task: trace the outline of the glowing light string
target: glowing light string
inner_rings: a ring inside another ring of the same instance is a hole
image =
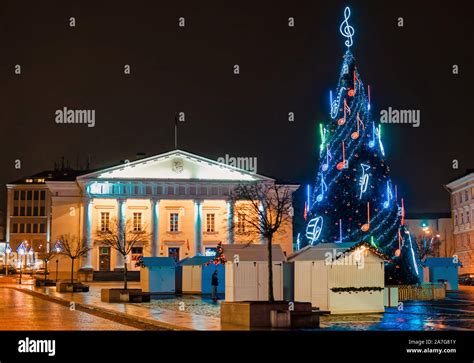
[[[381,126],[383,125],[379,125],[378,129],[377,130],[378,138],[380,149],[382,153],[383,156],[385,156],[384,148],[382,142],[381,137],[382,131]]]
[[[351,14],[350,8],[346,7],[344,10],[344,21],[341,23],[340,28],[340,32],[346,39],[345,44],[348,48],[352,46],[353,42],[352,38],[354,34],[354,28],[350,25],[349,24],[348,20]]]

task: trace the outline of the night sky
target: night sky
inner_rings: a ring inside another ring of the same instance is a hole
[[[449,196],[442,186],[474,165],[472,147],[474,132],[472,114],[473,20],[465,2],[447,1],[324,1],[176,1],[163,3],[152,1],[37,1],[31,3],[1,0],[0,9],[0,130],[2,149],[0,160],[2,164],[0,210],[5,208],[6,183],[53,167],[63,155],[75,168],[77,158],[83,166],[88,156],[94,168],[113,165],[124,159],[133,159],[137,152],[153,155],[174,149],[174,112],[185,112],[187,121],[179,124],[179,148],[214,159],[224,155],[258,157],[258,173],[286,181],[304,184],[315,181],[319,144],[318,123],[329,119],[329,90],[336,88],[345,46],[339,28],[346,4],[352,7],[351,24],[355,29],[353,50],[363,82],[371,85],[373,114],[378,120],[380,109],[392,108],[421,110],[421,126],[384,124],[383,140],[394,183],[398,184],[408,212],[443,212],[449,210]],[[55,110],[64,108],[96,110],[96,126],[55,124]],[[185,17],[186,28],[178,28],[178,17]],[[13,74],[16,63],[22,66],[22,75]],[[459,64],[459,75],[452,75],[452,64]],[[452,159],[459,159],[459,170],[452,170]],[[76,28],[69,27],[69,17],[76,17]],[[295,28],[288,27],[288,17],[295,17]],[[124,75],[124,64],[131,65],[131,75]],[[288,122],[288,112],[295,112],[295,122]],[[22,170],[15,170],[15,159],[22,161]],[[404,28],[397,27],[398,17],[404,17]],[[240,65],[240,75],[233,75],[234,64]]]

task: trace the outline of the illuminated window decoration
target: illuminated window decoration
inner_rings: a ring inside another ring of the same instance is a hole
[[[324,193],[326,192],[328,188],[327,185],[324,180],[324,176],[321,172],[320,176],[321,180],[321,186],[320,195],[319,193],[316,199],[318,203],[322,201],[324,197]]]
[[[348,20],[351,14],[350,8],[348,7],[347,6],[344,10],[344,21],[341,23],[340,28],[340,33],[348,39],[345,42],[345,44],[348,48],[352,46],[353,42],[352,37],[353,37],[355,32],[354,28],[350,25],[349,24]]]
[[[306,236],[310,241],[311,245],[315,245],[314,244],[319,238],[320,237],[323,226],[323,217],[319,216],[310,220],[307,226],[306,231]]]
[[[359,180],[360,190],[359,199],[361,199],[363,195],[366,191],[368,186],[369,179],[369,175],[367,172],[370,168],[370,166],[365,164],[360,164],[360,165],[362,169],[362,175]]]

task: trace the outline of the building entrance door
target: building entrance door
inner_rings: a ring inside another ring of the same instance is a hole
[[[99,247],[99,271],[110,271],[110,247]]]
[[[180,258],[180,248],[174,247],[170,247],[172,248],[168,248],[168,256],[174,259],[176,263],[177,262],[178,262]]]

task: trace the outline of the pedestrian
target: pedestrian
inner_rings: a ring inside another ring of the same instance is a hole
[[[212,290],[212,299],[215,303],[218,299],[217,296],[218,278],[218,273],[217,269],[213,272],[211,280]]]

